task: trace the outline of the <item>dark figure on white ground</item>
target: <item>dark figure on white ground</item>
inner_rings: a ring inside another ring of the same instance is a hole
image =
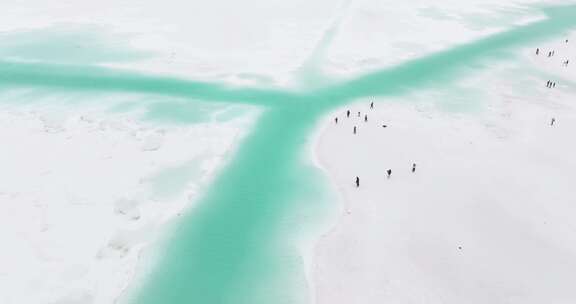
[[[353,129],[353,134],[356,134],[357,132],[357,128],[355,125]]]
[[[551,84],[550,80],[549,82],[548,80],[546,86],[549,88]]]
[[[416,165],[414,162],[412,168],[412,173],[415,173],[416,169]]]
[[[551,57],[552,56],[552,52],[550,51],[549,50],[548,57]]]
[[[368,118],[366,114],[364,117],[364,121],[367,122],[368,120]]]
[[[555,118],[552,118],[551,121],[551,126],[554,126],[555,120],[556,122]]]
[[[335,123],[338,124],[338,117],[335,117]]]
[[[358,115],[358,117],[361,117],[361,112],[359,110]]]
[[[387,171],[387,178],[390,178],[392,173],[392,171],[393,170],[389,169]]]
[[[374,102],[371,102],[370,107],[372,110],[374,107]]]
[[[536,50],[536,55],[539,55],[539,51],[540,51],[538,47]]]
[[[355,184],[356,182],[356,187],[358,188],[360,184],[360,180],[359,177],[356,177]]]
[[[384,125],[381,127],[386,128],[387,128],[387,125]]]
[[[346,113],[348,119],[350,116],[350,110],[347,110],[347,115]]]
[[[554,89],[556,86],[556,82],[555,83],[554,81],[552,85]]]

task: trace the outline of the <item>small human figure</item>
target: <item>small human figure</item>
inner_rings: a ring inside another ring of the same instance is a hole
[[[347,115],[346,113],[348,119],[350,116],[350,110],[347,110]]]
[[[546,85],[549,89],[551,83],[551,82],[552,81],[548,80]]]
[[[536,50],[536,55],[539,55],[539,51],[540,51],[538,47]]]
[[[364,117],[364,121],[367,122],[368,120],[368,118],[366,114]]]
[[[358,115],[358,117],[361,117],[361,112],[359,110]]]
[[[387,178],[390,178],[392,173],[392,171],[393,170],[389,169],[387,171]]]
[[[554,56],[555,52],[556,51],[552,51],[551,55],[552,53],[552,56]]]
[[[552,52],[550,51],[549,50],[548,57],[551,57],[552,56]]]
[[[360,180],[359,177],[356,177],[355,183],[357,188],[358,188],[360,184]]]
[[[353,129],[353,134],[356,134],[357,132],[357,128],[355,125]]]
[[[370,107],[372,110],[374,107],[374,102],[371,102]]]
[[[338,117],[335,117],[335,123],[338,124]]]
[[[551,126],[554,126],[555,120],[556,122],[555,118],[552,118],[551,121]]]
[[[556,86],[556,82],[553,82],[553,88],[557,87]]]
[[[415,173],[416,169],[416,165],[414,162],[412,168],[412,173]]]

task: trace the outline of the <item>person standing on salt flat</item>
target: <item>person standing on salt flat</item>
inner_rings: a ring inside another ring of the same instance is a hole
[[[361,113],[362,112],[358,111],[358,117],[361,117]]]
[[[346,113],[348,119],[350,116],[350,110],[347,110],[347,115]]]
[[[338,117],[335,117],[335,123],[338,124]]]
[[[387,178],[390,178],[392,173],[392,171],[393,170],[389,169],[387,171]]]
[[[549,125],[554,126],[555,120],[556,122],[555,118],[552,118],[551,120],[551,124]]]
[[[540,51],[538,47],[536,50],[536,55],[539,55],[539,51]]]
[[[355,125],[353,129],[353,134],[356,134],[357,132],[357,128]]]
[[[415,173],[416,169],[416,165],[414,162],[412,168],[412,173]]]
[[[356,182],[356,187],[358,188],[360,184],[360,180],[359,177],[356,177],[355,184]]]
[[[371,102],[370,107],[372,110],[374,107],[374,102]]]
[[[364,117],[364,121],[367,122],[368,120],[368,118],[366,114]]]

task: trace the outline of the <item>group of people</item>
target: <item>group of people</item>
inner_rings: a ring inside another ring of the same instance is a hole
[[[361,187],[360,186],[360,179],[357,175],[355,181],[355,183],[357,188]],[[387,173],[387,177],[388,179],[391,178],[392,171],[393,170],[389,169],[385,172]],[[416,172],[416,165],[414,162],[412,166],[411,172],[414,173]]]
[[[545,85],[549,88],[555,88],[556,86],[556,82],[550,81],[551,80],[547,81],[547,85]],[[552,51],[548,51],[547,57],[553,57],[555,54],[555,50],[550,50]],[[569,65],[569,59],[567,59],[562,61],[562,65],[566,67]],[[540,54],[540,49],[538,48],[536,48],[536,50],[535,54],[538,55]],[[565,43],[568,43],[569,40],[567,39],[566,38]]]
[[[358,130],[358,127],[355,125],[352,130],[353,134],[357,134]],[[348,110],[346,112],[346,118],[350,118],[351,112],[352,111]],[[368,121],[368,116],[369,115],[365,114],[363,119],[366,124]],[[337,124],[339,123],[339,119],[340,118],[336,117],[334,119],[335,124]],[[371,102],[370,105],[370,109],[374,109],[374,102]],[[357,117],[362,117],[361,113],[359,110],[357,113]],[[384,128],[387,128],[387,125],[385,124],[381,126]]]
[[[546,84],[546,87],[549,88],[555,88],[556,86],[556,82],[554,81],[548,80]],[[553,57],[555,54],[555,50],[552,50],[548,52],[548,57]],[[562,61],[563,66],[567,67],[569,64],[569,59],[565,59],[567,60]],[[556,119],[554,118],[552,118],[550,124],[550,126],[554,126]],[[541,49],[537,48],[535,53],[537,54],[535,55],[539,55]],[[569,41],[567,38],[565,41],[566,45]]]
[[[546,86],[549,88],[555,88],[557,83],[548,79]],[[360,186],[360,179],[357,175],[355,179],[355,184],[358,189]],[[548,51],[548,57],[553,57],[555,54],[555,50]],[[388,169],[386,172],[388,179],[391,178],[392,170]],[[416,172],[416,165],[414,162],[412,165],[411,172],[414,173]],[[357,126],[355,125],[352,130],[353,134],[357,134],[358,130]],[[350,110],[346,110],[346,117],[350,119],[351,112]],[[556,121],[556,118],[552,118],[550,124],[553,127]],[[570,60],[566,59],[563,63],[564,66],[568,66]],[[366,113],[364,116],[364,122],[368,122],[368,116]],[[370,109],[374,109],[374,102],[370,102]],[[540,54],[540,50],[541,49],[537,48],[535,53],[538,55]],[[361,118],[361,112],[357,112],[357,116]],[[335,123],[338,124],[338,117],[335,117]],[[564,43],[568,43],[568,39],[566,39]],[[383,125],[384,129],[388,125]]]
[[[355,182],[356,187],[360,187],[360,178],[356,175]],[[388,179],[391,178],[392,173],[392,169],[387,169],[386,174]],[[353,134],[357,134],[358,130],[358,126],[354,125],[352,130]],[[416,172],[416,165],[417,164],[413,163],[411,168],[411,172],[414,173]],[[346,118],[350,118],[351,114],[351,110],[347,110],[345,116],[346,114]],[[368,121],[368,115],[366,114],[365,113],[363,119],[366,124]],[[335,116],[334,120],[335,124],[339,124],[339,118]],[[374,109],[374,102],[370,102],[370,109]],[[362,117],[362,114],[359,110],[357,113],[357,117]],[[388,127],[384,123],[383,128],[384,128]]]
[[[548,57],[553,57],[555,55],[555,51],[553,50],[548,52]],[[540,50],[541,49],[537,48],[535,53],[537,54],[535,55],[539,55],[540,51]]]

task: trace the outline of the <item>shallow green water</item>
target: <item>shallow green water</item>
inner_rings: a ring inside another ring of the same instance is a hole
[[[90,26],[77,27],[72,30],[62,25],[56,25],[48,28],[36,30],[28,30],[0,33],[0,56],[18,60],[88,64],[133,61],[148,58],[153,54],[131,51],[124,37],[109,37],[103,34],[97,26]]]
[[[548,19],[523,26],[473,42],[356,78],[309,91],[284,91],[275,89],[231,88],[222,85],[121,72],[98,68],[0,62],[0,84],[25,87],[29,86],[52,87],[69,90],[137,92],[223,102],[254,104],[265,108],[260,119],[230,162],[199,201],[197,207],[181,221],[169,242],[162,259],[154,268],[147,282],[140,287],[132,301],[139,304],[180,303],[221,304],[298,303],[306,301],[304,273],[292,237],[300,222],[301,210],[321,204],[322,178],[306,161],[303,149],[311,131],[324,113],[359,98],[377,95],[398,96],[415,90],[446,85],[461,75],[489,64],[495,60],[505,60],[516,47],[556,36],[575,25],[574,17],[575,7],[545,8]]]
[[[442,85],[461,73],[475,69],[505,55],[504,51],[554,33],[574,24],[567,15],[559,14],[557,19],[537,23],[519,28],[450,50],[316,91],[268,97],[266,104],[272,104],[242,146],[223,174],[217,179],[196,210],[182,224],[167,250],[165,259],[160,263],[135,303],[298,303],[306,300],[297,282],[305,282],[301,268],[284,269],[290,260],[297,259],[297,253],[285,236],[291,227],[283,222],[283,218],[298,208],[306,208],[294,202],[303,201],[307,204],[316,204],[313,199],[305,197],[301,189],[314,181],[310,177],[311,168],[304,165],[301,153],[308,135],[321,115],[334,107],[358,98],[374,95],[397,95],[417,89]],[[255,101],[262,97],[254,94]]]
[[[281,298],[286,299],[286,303],[293,303],[278,294],[281,290],[270,289],[260,295],[258,287],[264,277],[272,278],[289,288],[291,277],[279,268],[283,266],[278,259],[294,259],[296,254],[279,241],[278,234],[290,227],[282,227],[282,220],[298,197],[307,186],[315,183],[314,175],[303,165],[296,148],[301,147],[312,124],[312,115],[303,108],[297,109],[291,108],[271,110],[264,115],[249,138],[244,142],[224,174],[217,179],[198,207],[182,222],[168,248],[167,255],[153,274],[153,278],[136,303],[192,303],[252,303]],[[306,203],[314,204],[313,200]]]

